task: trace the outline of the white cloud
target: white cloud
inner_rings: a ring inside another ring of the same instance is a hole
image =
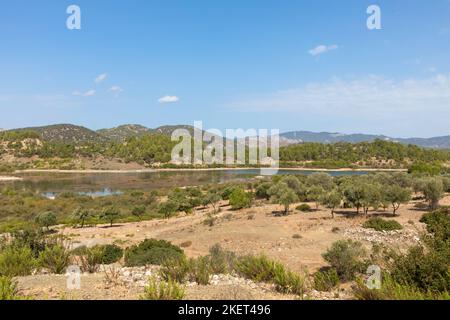
[[[325,53],[330,51],[338,49],[338,45],[330,45],[328,46],[324,45],[320,45],[308,51],[312,56],[317,56]]]
[[[117,86],[112,86],[108,91],[112,93],[115,97],[118,97],[123,91],[123,89],[121,87]]]
[[[422,79],[416,79],[396,80],[378,76],[370,76],[363,78],[348,80],[336,78],[330,81],[322,83],[311,83],[299,88],[284,90],[254,97],[232,103],[231,107],[237,110],[248,111],[277,111],[294,112],[298,114],[308,116],[312,114],[330,116],[342,117],[347,115],[364,117],[377,116],[387,118],[400,113],[404,116],[414,116],[421,113],[441,112],[450,117],[450,76],[444,75],[437,75],[430,78]]]
[[[108,74],[104,73],[102,74],[101,74],[94,79],[95,84],[96,83],[100,83],[104,81],[105,79],[106,81],[107,75]]]
[[[89,97],[93,96],[97,93],[96,92],[95,90],[89,90],[87,91],[83,93],[83,92],[75,91],[71,94],[75,96]]]
[[[162,104],[167,103],[175,103],[179,101],[180,99],[176,96],[172,96],[166,95],[168,96],[160,97],[162,98],[158,99],[158,102]]]

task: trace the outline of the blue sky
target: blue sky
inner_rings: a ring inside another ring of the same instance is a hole
[[[267,129],[378,133],[399,137],[450,135],[450,0],[342,1],[318,0],[187,0],[73,1],[51,0],[32,1],[17,0],[2,3],[0,7],[0,129],[57,123],[73,123],[96,129],[127,123],[137,123],[152,127],[167,124],[192,124],[196,120],[202,120],[205,128],[263,128]],[[81,30],[67,30],[66,25],[66,7],[74,3],[82,9]],[[372,4],[380,5],[382,15],[382,30],[367,30],[367,7]]]

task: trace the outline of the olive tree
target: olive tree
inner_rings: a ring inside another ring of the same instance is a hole
[[[337,190],[333,190],[333,191],[323,194],[320,199],[320,203],[323,205],[327,208],[331,210],[331,215],[333,219],[334,217],[334,213],[336,208],[340,206],[342,201],[342,197],[341,193]]]
[[[442,198],[444,194],[444,188],[442,180],[438,177],[430,177],[425,179],[424,180],[422,186],[421,184],[422,189],[423,190],[421,190],[424,195],[425,199],[429,202],[429,206],[431,210],[433,210],[437,208],[439,204],[439,202]]]
[[[297,201],[298,201],[298,197],[296,193],[285,183],[283,182],[279,182],[271,187],[269,190],[269,194],[271,195],[271,202],[274,203],[282,205],[284,208],[284,213],[286,216],[289,212],[289,206]]]
[[[35,220],[38,225],[42,227],[44,227],[49,231],[51,226],[53,226],[57,224],[57,218],[55,214],[53,212],[49,211],[48,212],[44,212],[38,215]]]
[[[393,209],[393,215],[396,215],[397,210],[400,208],[401,204],[405,204],[409,202],[411,198],[411,190],[408,188],[401,187],[400,185],[392,185],[390,186],[384,186],[383,191],[384,189],[384,195],[383,195],[386,201],[390,203]]]
[[[110,223],[110,227],[112,227],[114,222],[120,215],[120,211],[116,208],[112,206],[111,207],[105,208],[102,212],[100,216],[100,218]]]
[[[72,215],[73,215],[73,218],[79,223],[81,228],[83,228],[87,219],[91,216],[91,212],[87,209],[79,207],[80,208],[75,209],[75,210]]]

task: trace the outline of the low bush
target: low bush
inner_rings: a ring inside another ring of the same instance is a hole
[[[236,264],[236,271],[243,276],[256,282],[270,282],[274,278],[275,274],[275,262],[263,255],[257,256],[248,255],[239,258]]]
[[[410,248],[407,254],[395,257],[390,269],[390,273],[393,280],[400,285],[412,286],[424,292],[430,291],[435,292],[450,292],[450,285],[449,262],[448,258],[437,251],[433,250],[426,251],[423,247],[417,245],[416,247]]]
[[[306,285],[305,278],[300,276],[300,275],[290,271],[286,270],[282,264],[276,263],[274,267],[274,275],[273,282],[275,285],[277,291],[282,293],[289,294],[294,294],[299,296],[303,298],[303,296],[306,290]]]
[[[165,261],[169,259],[182,257],[184,253],[182,249],[164,240],[148,239],[138,244],[126,249],[125,254],[125,264],[130,267],[134,266],[155,265],[161,265]]]
[[[144,292],[141,296],[141,300],[181,300],[184,298],[185,292],[184,288],[176,282],[172,280],[166,281],[159,281],[159,282],[155,279],[151,277],[147,286],[145,287]]]
[[[210,260],[206,257],[197,257],[199,258],[189,260],[189,277],[191,281],[195,281],[197,284],[202,285],[208,285],[209,283],[210,278],[211,274],[211,269],[209,261]]]
[[[424,292],[413,286],[398,283],[386,275],[383,279],[382,284],[380,289],[369,289],[366,285],[363,280],[358,280],[356,284],[353,288],[354,297],[359,300],[450,300],[450,296],[449,292],[436,292],[428,291]]]
[[[188,261],[185,256],[180,256],[182,257],[172,258],[168,259],[163,262],[159,271],[161,278],[166,281],[172,280],[180,283],[184,282],[187,276],[190,269],[190,265]]]
[[[210,248],[208,257],[211,269],[213,273],[218,274],[227,274],[232,272],[235,268],[236,263],[237,259],[236,255],[232,252],[223,250],[218,243]]]
[[[368,264],[363,260],[367,254],[361,243],[353,240],[340,240],[333,243],[331,247],[321,256],[335,269],[340,279],[344,281],[349,281],[354,279],[356,274],[363,271]]]
[[[94,273],[98,271],[101,263],[102,265],[104,251],[100,246],[96,246],[91,248],[84,248],[79,250],[78,260],[80,267],[83,272]]]
[[[387,231],[400,230],[404,228],[401,224],[394,220],[386,220],[379,217],[374,217],[376,218],[371,218],[368,220],[363,224],[363,228],[372,229],[376,230],[377,231]]]
[[[186,248],[191,246],[192,245],[192,241],[186,241],[180,244],[181,249],[182,248]]]
[[[0,300],[17,300],[22,298],[19,295],[19,291],[18,291],[16,282],[11,279],[10,277],[0,276]]]
[[[55,274],[60,274],[64,273],[67,267],[69,266],[70,262],[71,253],[62,245],[57,245],[47,246],[44,251],[41,252],[39,256],[38,261],[39,266],[43,267],[49,270]]]
[[[241,188],[235,188],[229,197],[229,201],[230,205],[233,210],[237,210],[250,207],[252,203],[252,196],[244,190]]]
[[[101,246],[103,253],[102,260],[102,264],[112,264],[120,260],[123,256],[123,249],[120,247],[116,245],[112,244],[113,245],[105,245]]]
[[[312,210],[312,208],[307,204],[301,204],[296,207],[296,210],[303,212],[311,212]]]
[[[0,254],[0,276],[6,276],[10,277],[30,275],[36,266],[36,261],[34,257],[30,248],[24,247],[20,247],[10,246],[5,248],[4,248]]]
[[[211,216],[209,217],[207,217],[203,222],[204,225],[209,227],[213,227],[214,226],[216,222],[216,218]]]
[[[322,271],[319,271],[314,274],[314,280],[313,285],[315,290],[325,292],[331,291],[331,290],[339,285],[339,277],[336,270],[334,268],[330,268],[330,269]]]

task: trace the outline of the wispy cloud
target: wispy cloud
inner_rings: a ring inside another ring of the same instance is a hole
[[[84,92],[75,91],[71,94],[75,96],[90,97],[93,96],[97,93],[96,92],[95,90],[89,90],[85,92]]]
[[[330,81],[322,83],[311,83],[299,88],[269,93],[235,102],[231,104],[233,109],[245,111],[281,111],[307,115],[316,114],[331,116],[342,116],[346,114],[365,116],[385,115],[397,113],[414,116],[414,112],[432,111],[450,113],[447,108],[450,104],[450,75],[437,75],[426,79],[416,79],[396,80],[378,76],[368,76],[363,78],[348,80],[336,78]]]
[[[157,101],[161,104],[171,103],[175,103],[179,101],[180,99],[176,96],[171,96],[167,95],[163,97],[162,97]]]
[[[313,56],[318,56],[322,54],[326,53],[330,51],[338,49],[338,45],[320,45],[308,51],[309,54]]]
[[[104,73],[99,75],[94,79],[95,84],[96,83],[100,83],[104,81],[105,79],[106,81],[107,75],[108,74]]]
[[[111,93],[116,97],[118,97],[123,91],[123,89],[121,87],[117,86],[112,86],[108,91]]]

